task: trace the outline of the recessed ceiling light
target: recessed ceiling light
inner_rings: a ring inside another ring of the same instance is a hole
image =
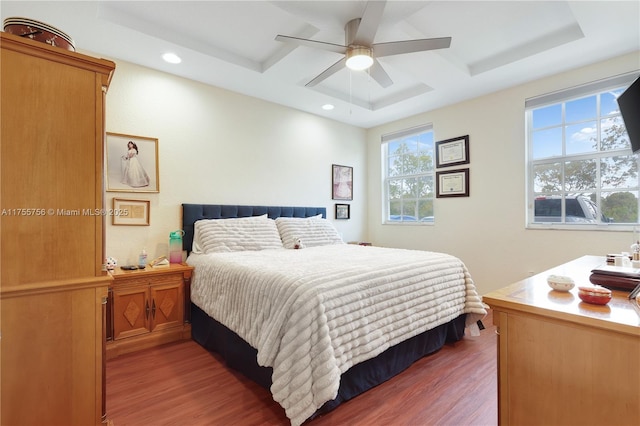
[[[162,55],[162,57],[165,61],[169,63],[176,64],[180,63],[182,61],[180,57],[177,55],[173,53],[166,53]]]
[[[326,104],[322,106],[323,111],[324,110],[328,110],[326,111],[332,110],[334,109],[334,105],[330,104]]]

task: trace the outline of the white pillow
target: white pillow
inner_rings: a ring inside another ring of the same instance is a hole
[[[266,215],[242,218],[214,219],[199,220],[195,222],[194,239],[192,250],[195,253],[207,253],[275,249],[284,248],[275,222]]]
[[[345,244],[335,228],[328,220],[324,219],[320,216],[315,217],[303,218],[278,217],[274,220],[285,248],[293,248],[299,238],[304,247],[310,247],[335,244]]]

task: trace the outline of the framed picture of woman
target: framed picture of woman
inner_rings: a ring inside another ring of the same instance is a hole
[[[159,192],[158,145],[158,139],[106,132],[106,191],[113,192]]]
[[[332,167],[332,199],[337,200],[353,200],[353,167],[333,164]]]

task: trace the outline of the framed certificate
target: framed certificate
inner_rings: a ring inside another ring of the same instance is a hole
[[[150,200],[141,200],[127,199],[113,198],[113,210],[109,213],[112,217],[112,224],[115,225],[150,226]]]
[[[459,137],[436,142],[435,146],[436,148],[436,168],[452,166],[456,165],[469,164],[470,161],[469,156],[469,135]]]
[[[439,172],[436,172],[436,198],[447,197],[469,197],[469,168],[463,169]]]

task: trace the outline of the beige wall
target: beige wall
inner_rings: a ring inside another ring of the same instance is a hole
[[[166,253],[169,232],[180,228],[180,203],[212,203],[325,206],[332,221],[335,201],[330,199],[331,163],[354,166],[354,199],[351,203],[351,220],[333,222],[346,240],[368,240],[377,245],[447,252],[458,256],[466,263],[482,294],[584,254],[602,254],[627,250],[632,241],[632,232],[549,231],[525,229],[524,99],[640,68],[640,53],[636,53],[516,87],[367,130],[358,128],[256,99],[119,61],[107,98],[107,131],[159,138],[160,190],[159,194],[107,192],[107,207],[113,197],[151,200],[151,226],[112,226],[109,218],[107,229],[107,255],[116,257],[120,263],[135,263],[140,250],[145,246],[151,258]],[[382,225],[380,138],[382,134],[422,124],[432,122],[437,140],[470,134],[470,198],[436,199],[435,226]]]
[[[516,87],[405,119],[369,130],[367,136],[369,171],[368,203],[369,237],[374,244],[446,252],[459,256],[467,265],[479,290],[483,294],[566,261],[586,254],[601,255],[611,252],[628,251],[633,237],[633,232],[571,231],[525,230],[525,145],[524,100],[528,98],[638,69],[640,65],[640,53],[636,53],[601,63],[535,81]],[[435,225],[429,226],[382,225],[382,205],[380,155],[380,138],[383,134],[426,123],[433,123],[436,140],[470,134],[470,197],[435,199]]]
[[[157,138],[159,149],[160,192],[156,194],[144,193],[107,192],[106,203],[109,208],[114,197],[147,200],[151,203],[150,226],[111,226],[111,218],[107,219],[106,255],[115,257],[122,264],[136,263],[139,252],[145,247],[150,257],[167,255],[169,232],[180,228],[181,203],[200,203],[323,206],[327,208],[328,218],[333,220],[335,201],[331,200],[331,164],[354,166],[354,199],[351,203],[351,220],[333,221],[345,240],[356,240],[366,233],[366,161],[365,130],[302,112],[117,60],[117,68],[107,95],[106,130],[110,132]]]

